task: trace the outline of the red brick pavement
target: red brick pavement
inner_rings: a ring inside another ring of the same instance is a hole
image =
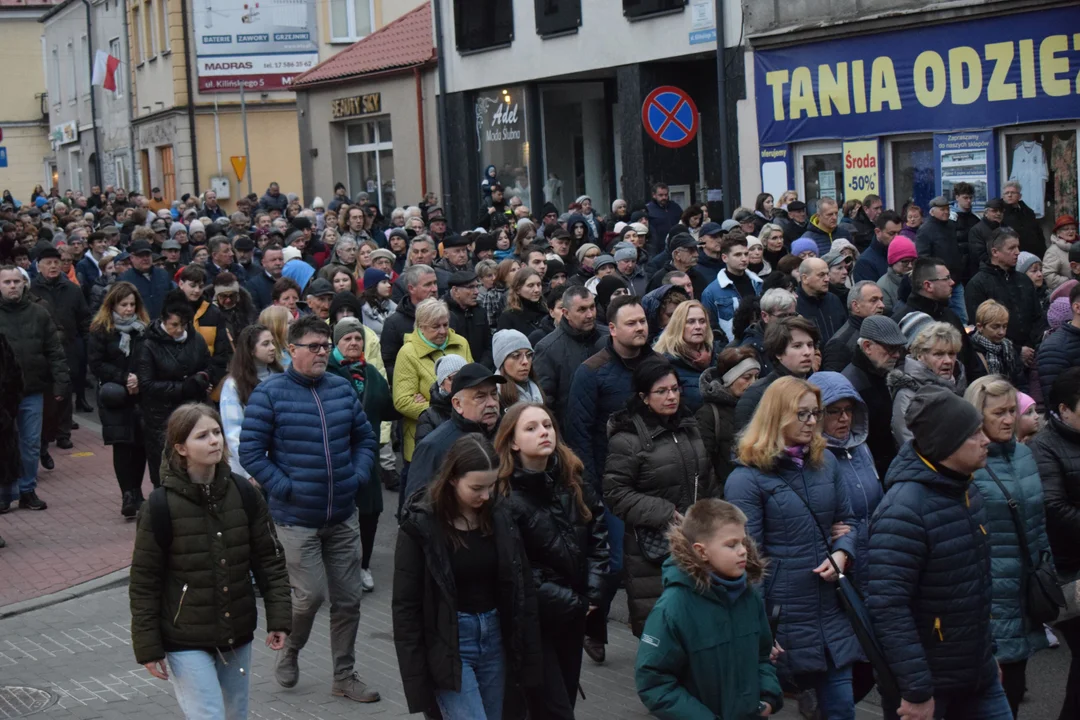
[[[0,534],[7,542],[7,547],[0,550],[0,607],[62,590],[126,567],[130,564],[134,533],[134,520],[126,520],[119,514],[120,494],[113,472],[111,448],[103,446],[99,435],[84,426],[72,433],[74,449],[68,450],[49,449],[57,466],[51,471],[39,469],[38,494],[50,506],[44,511],[19,510],[14,502],[10,512],[0,516]],[[147,478],[143,492],[151,489]]]

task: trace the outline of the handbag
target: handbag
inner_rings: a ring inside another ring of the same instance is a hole
[[[1019,541],[1023,572],[1023,591],[1024,609],[1029,620],[1037,626],[1055,621],[1066,604],[1065,597],[1055,572],[1051,569],[1048,554],[1044,552],[1040,554],[1037,565],[1033,567],[1024,525],[1019,513],[1019,504],[1010,494],[991,468],[986,466],[986,471],[999,488],[1006,499]]]
[[[661,565],[670,556],[670,546],[667,537],[667,528],[660,529],[642,526],[634,526],[634,536],[643,557],[648,561],[654,564]],[[691,441],[690,446],[695,457],[692,498],[688,503],[689,490],[688,483],[684,483],[679,505],[676,506],[676,512],[685,513],[690,506],[697,501],[699,478],[697,470],[697,457]]]

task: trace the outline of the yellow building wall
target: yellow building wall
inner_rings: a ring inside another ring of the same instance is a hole
[[[0,189],[10,189],[15,199],[28,204],[33,187],[40,184],[47,189],[50,185],[46,181],[44,165],[45,158],[52,154],[47,126],[4,127],[2,146],[7,148],[8,166],[0,169]]]
[[[255,110],[249,105],[247,116],[249,145],[251,153],[248,169],[252,171],[252,191],[262,196],[271,182],[279,182],[282,194],[291,192],[303,196],[296,110],[293,106],[279,110]],[[222,174],[230,179],[230,200],[220,202],[227,209],[234,210],[236,198],[247,194],[247,175],[243,181],[238,181],[230,162],[230,156],[244,156],[243,126],[238,105],[219,108]],[[210,178],[218,174],[213,113],[206,114],[205,108],[200,108],[196,117],[196,128],[198,143],[199,187],[205,189],[210,188]]]
[[[38,96],[46,91],[41,45],[41,27],[37,19],[45,10],[35,13],[28,10],[19,10],[16,15],[9,13],[0,14],[0,57],[4,58],[8,71],[0,73],[0,126],[4,133],[0,145],[7,149],[8,167],[0,169],[0,189],[9,189],[17,200],[28,202],[33,186],[45,183],[44,158],[52,153],[48,138],[47,116],[42,115],[42,102]]]

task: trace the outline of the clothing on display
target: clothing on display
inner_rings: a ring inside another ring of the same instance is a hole
[[[1077,158],[1076,151],[1076,133],[1071,133],[1066,137],[1054,136],[1051,146],[1051,169],[1054,174],[1054,192],[1055,216],[1069,215],[1076,217],[1078,208]]]
[[[1045,151],[1040,143],[1033,141],[1025,141],[1018,144],[1014,151],[1012,161],[1012,171],[1009,179],[1017,181],[1021,184],[1023,200],[1034,212],[1037,218],[1042,218],[1044,214],[1045,202],[1045,188],[1049,176]]]

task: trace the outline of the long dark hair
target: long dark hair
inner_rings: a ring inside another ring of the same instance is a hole
[[[499,459],[489,441],[480,433],[470,433],[458,439],[451,447],[443,462],[435,479],[429,486],[426,502],[432,514],[443,527],[453,547],[464,547],[464,540],[453,521],[462,516],[454,483],[470,472],[495,472],[499,470]],[[492,499],[485,503],[479,515],[479,528],[484,535],[491,534],[493,526],[491,516]]]
[[[271,332],[269,328],[260,324],[254,324],[244,328],[240,333],[235,344],[234,353],[230,363],[230,375],[233,379],[236,386],[238,397],[242,406],[246,406],[251,394],[259,381],[254,353],[255,347],[262,332]],[[268,366],[272,372],[284,372],[280,362],[276,359]]]

